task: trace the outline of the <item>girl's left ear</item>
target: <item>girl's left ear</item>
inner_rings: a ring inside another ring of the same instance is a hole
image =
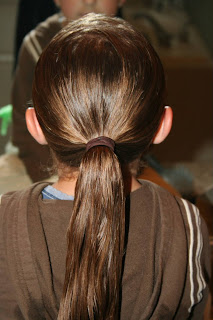
[[[46,145],[47,143],[46,139],[42,131],[36,115],[35,110],[33,107],[31,107],[26,110],[25,117],[28,130],[32,136],[39,144]]]
[[[173,114],[172,108],[167,106],[165,108],[164,114],[162,119],[158,130],[153,140],[153,144],[159,144],[164,141],[169,134],[172,126]]]

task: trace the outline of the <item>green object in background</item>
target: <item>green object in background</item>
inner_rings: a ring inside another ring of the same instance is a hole
[[[11,123],[12,119],[12,106],[13,105],[9,104],[1,108],[0,109],[0,119],[2,119],[1,124],[0,135],[2,136],[6,136],[9,124]]]

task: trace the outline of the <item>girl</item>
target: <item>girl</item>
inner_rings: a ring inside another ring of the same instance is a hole
[[[36,68],[33,86],[33,108],[28,109],[26,115],[28,130],[39,143],[49,145],[55,158],[59,179],[55,184],[37,183],[26,190],[3,195],[1,203],[1,259],[2,263],[1,286],[1,319],[101,319],[202,319],[208,293],[207,285],[209,272],[208,237],[206,227],[199,215],[197,208],[183,199],[176,198],[163,189],[148,181],[137,181],[131,172],[137,169],[140,159],[152,143],[159,143],[165,139],[171,129],[172,115],[171,108],[164,108],[165,90],[164,73],[157,54],[143,36],[122,20],[101,15],[89,14],[65,27],[51,42],[42,54]]]

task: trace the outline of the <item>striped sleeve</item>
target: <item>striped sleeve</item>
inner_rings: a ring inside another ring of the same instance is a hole
[[[209,264],[210,259],[208,255],[209,251],[208,232],[206,226],[203,228],[205,224],[200,215],[198,208],[189,202],[183,199],[180,199],[182,209],[182,213],[185,226],[188,246],[188,262],[187,281],[187,285],[189,297],[189,302],[188,309],[189,315],[193,310],[193,308],[197,305],[202,302],[205,289],[207,288]]]

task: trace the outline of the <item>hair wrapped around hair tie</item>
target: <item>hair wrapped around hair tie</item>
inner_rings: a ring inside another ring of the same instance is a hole
[[[86,148],[86,152],[90,149],[95,146],[106,146],[112,150],[114,152],[115,143],[114,140],[110,139],[109,137],[102,136],[92,139],[87,143]]]

